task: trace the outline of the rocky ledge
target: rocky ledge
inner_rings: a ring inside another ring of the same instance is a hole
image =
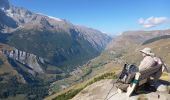
[[[170,82],[165,81],[161,80],[157,83],[160,83],[155,85],[155,86],[157,90],[153,91],[154,90],[149,90],[145,88],[146,89],[141,89],[143,90],[138,92],[140,93],[134,93],[134,95],[130,97],[128,97],[127,98],[126,93],[120,93],[122,94],[117,93],[117,88],[113,86],[113,84],[115,81],[110,79],[106,79],[95,83],[87,87],[74,97],[72,100],[170,100],[170,96],[169,89],[168,89],[170,86]]]

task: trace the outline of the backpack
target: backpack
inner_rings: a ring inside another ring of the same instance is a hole
[[[118,77],[118,82],[125,83],[129,83],[130,81],[133,77],[134,76],[130,77],[127,77],[139,71],[137,66],[136,66],[132,64],[125,64],[121,73],[120,74],[119,79]],[[130,78],[130,79],[129,80],[129,78]]]

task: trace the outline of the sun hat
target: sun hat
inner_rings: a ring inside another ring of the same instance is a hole
[[[142,50],[139,51],[141,52],[151,56],[152,56],[156,55],[153,53],[152,52],[151,48],[145,47],[147,48],[145,48]]]

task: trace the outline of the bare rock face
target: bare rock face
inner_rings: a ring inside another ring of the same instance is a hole
[[[38,57],[35,55],[30,53],[24,52],[26,51],[21,51],[17,49],[15,49],[11,51],[5,51],[5,53],[9,58],[19,62],[20,63],[27,66],[29,70],[29,71],[32,75],[34,72],[40,73],[44,73],[43,69],[41,67],[40,63],[43,64],[44,62],[43,58],[39,57]]]
[[[91,85],[87,87],[83,90],[71,100],[124,100],[128,99],[128,96],[127,98],[125,93],[121,94],[118,94],[117,91],[116,87],[113,87],[114,80],[113,82],[113,80],[105,79],[107,80],[102,80]],[[137,98],[138,97],[133,97],[129,100],[136,100]]]
[[[165,85],[160,85],[157,89],[157,91],[164,92],[168,91],[168,87]]]
[[[117,88],[113,86],[114,81],[110,79],[104,79],[106,80],[102,80],[91,85],[87,87],[74,97],[72,100],[140,100],[138,99],[143,100],[170,100],[170,94],[169,94],[166,92],[148,92],[150,93],[146,92],[145,94],[145,92],[140,94],[134,95],[130,97],[128,97],[127,98],[126,93],[120,93],[122,94],[117,93]]]

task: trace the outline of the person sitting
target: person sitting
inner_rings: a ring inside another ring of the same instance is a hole
[[[153,52],[152,52],[151,48],[145,47],[147,48],[145,48],[142,50],[139,51],[141,52],[143,57],[144,57],[142,61],[141,60],[139,67],[138,65],[139,71],[141,71],[146,70],[152,67],[160,66],[164,65],[163,64],[162,60],[158,57],[157,58]],[[160,69],[157,73],[156,73],[153,75],[152,76],[154,79],[155,80],[159,79],[163,71],[163,66],[161,71]]]
[[[127,91],[127,96],[131,96],[131,95],[135,89],[137,87],[149,82],[149,80],[153,80],[153,82],[157,82],[157,81],[161,76],[163,71],[165,70],[162,70],[166,67],[162,60],[158,57],[157,58],[153,52],[152,52],[151,48],[143,48],[145,49],[139,51],[142,53],[142,54],[144,58],[143,59],[140,63],[140,65],[138,67],[139,71],[136,73],[131,85],[128,86]]]
[[[118,88],[118,92],[122,93],[120,92],[122,91],[127,91],[127,95],[130,96],[132,94],[136,87],[148,82],[150,79],[154,79],[152,80],[157,81],[160,77],[163,71],[164,65],[165,65],[160,58],[155,56],[156,55],[152,52],[151,48],[145,48],[142,50],[139,51],[141,52],[143,56],[143,60],[141,61],[139,66],[138,67],[134,65],[131,64],[129,65],[124,66],[124,67],[117,82],[118,82],[117,86],[116,87]],[[138,70],[133,70],[136,69]]]

